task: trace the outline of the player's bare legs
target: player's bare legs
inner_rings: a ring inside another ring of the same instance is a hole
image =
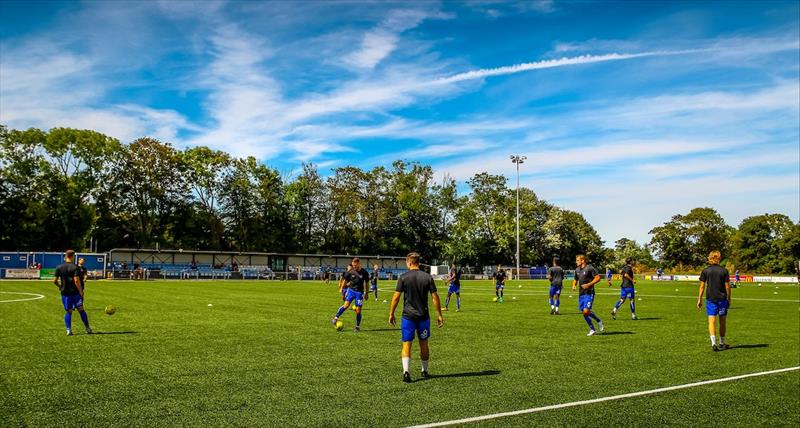
[[[429,376],[428,370],[428,366],[430,354],[429,348],[427,340],[420,340],[419,345],[420,343],[420,353],[422,373],[423,378]]]
[[[728,317],[720,315],[719,318],[719,328],[720,344],[720,348],[723,349],[728,349],[730,346],[725,342],[726,330],[726,318]]]
[[[403,368],[403,381],[407,383],[411,383],[410,372],[410,360],[412,345],[413,341],[403,341],[402,344],[401,353],[401,357]]]

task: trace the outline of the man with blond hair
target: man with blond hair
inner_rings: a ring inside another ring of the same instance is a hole
[[[706,296],[706,310],[708,318],[708,326],[712,348],[714,352],[724,349],[728,349],[731,347],[725,342],[727,313],[730,306],[731,298],[731,287],[729,273],[726,268],[720,267],[721,253],[715,250],[710,252],[708,258],[709,266],[703,270],[699,278],[700,282],[699,293],[697,303],[697,309],[702,308],[702,298],[705,290]],[[719,320],[719,343],[717,343],[716,326],[717,317]]]
[[[431,334],[430,325],[430,316],[428,304],[428,294],[430,294],[437,314],[437,327],[442,327],[444,323],[439,298],[433,276],[419,269],[420,261],[420,253],[412,252],[406,256],[406,264],[409,271],[400,276],[390,304],[389,323],[396,326],[395,311],[400,299],[404,298],[401,324],[402,336],[402,344],[401,357],[403,369],[403,382],[411,383],[410,369],[411,351],[413,341],[415,336],[419,339],[421,363],[421,374],[424,379],[430,376],[428,371],[430,354],[428,343]]]

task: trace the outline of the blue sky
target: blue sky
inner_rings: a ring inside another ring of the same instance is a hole
[[[98,130],[127,142],[141,136],[152,136],[180,147],[204,145],[240,156],[253,155],[290,177],[305,162],[315,162],[325,175],[339,165],[386,166],[396,159],[418,160],[463,183],[474,174],[485,170],[515,179],[510,153],[527,155],[520,181],[554,204],[583,213],[609,244],[623,236],[646,242],[648,229],[696,206],[713,206],[735,227],[746,216],[779,211],[797,221],[800,216],[800,2],[570,2],[548,1],[383,2],[129,1],[87,2],[4,2],[0,2],[0,122],[15,128],[65,126]]]

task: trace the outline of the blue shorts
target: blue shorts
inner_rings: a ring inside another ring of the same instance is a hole
[[[587,309],[591,311],[594,298],[594,296],[592,295],[581,295],[583,296],[579,296],[579,310],[582,311],[585,309]]]
[[[355,301],[354,305],[357,307],[362,307],[364,298],[364,293],[355,291],[351,289],[347,289],[347,293],[345,299],[346,302],[351,302]]]
[[[448,291],[448,294],[460,294],[460,284],[450,284]]]
[[[82,298],[80,294],[75,294],[73,295],[65,296],[61,295],[63,305],[65,310],[73,309],[77,309],[79,307],[83,306]]]
[[[378,283],[371,283],[370,288],[370,290],[376,290],[378,289],[377,284]]]
[[[496,289],[504,289],[504,285],[500,283],[496,284]]]
[[[707,298],[706,302],[707,316],[727,316],[728,309],[729,307],[729,303],[727,299],[719,300],[708,300]]]
[[[560,296],[562,292],[563,285],[561,286],[552,286],[550,287],[549,296],[552,297],[556,295]]]
[[[416,332],[416,335],[420,341],[428,340],[430,336],[430,319],[414,321],[402,318],[401,322],[402,338],[403,343],[413,341]]]
[[[634,299],[635,297],[635,291],[633,287],[622,287],[621,290],[620,294],[620,298]]]

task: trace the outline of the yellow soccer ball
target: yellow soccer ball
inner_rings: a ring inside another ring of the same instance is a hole
[[[108,315],[112,315],[116,312],[117,308],[116,306],[112,305],[107,305],[105,308],[105,313]]]
[[[341,331],[344,327],[344,323],[341,321],[337,321],[335,325],[335,329],[338,331]]]
[[[497,296],[496,298],[495,296],[492,300],[493,302],[497,302],[498,300]]]

